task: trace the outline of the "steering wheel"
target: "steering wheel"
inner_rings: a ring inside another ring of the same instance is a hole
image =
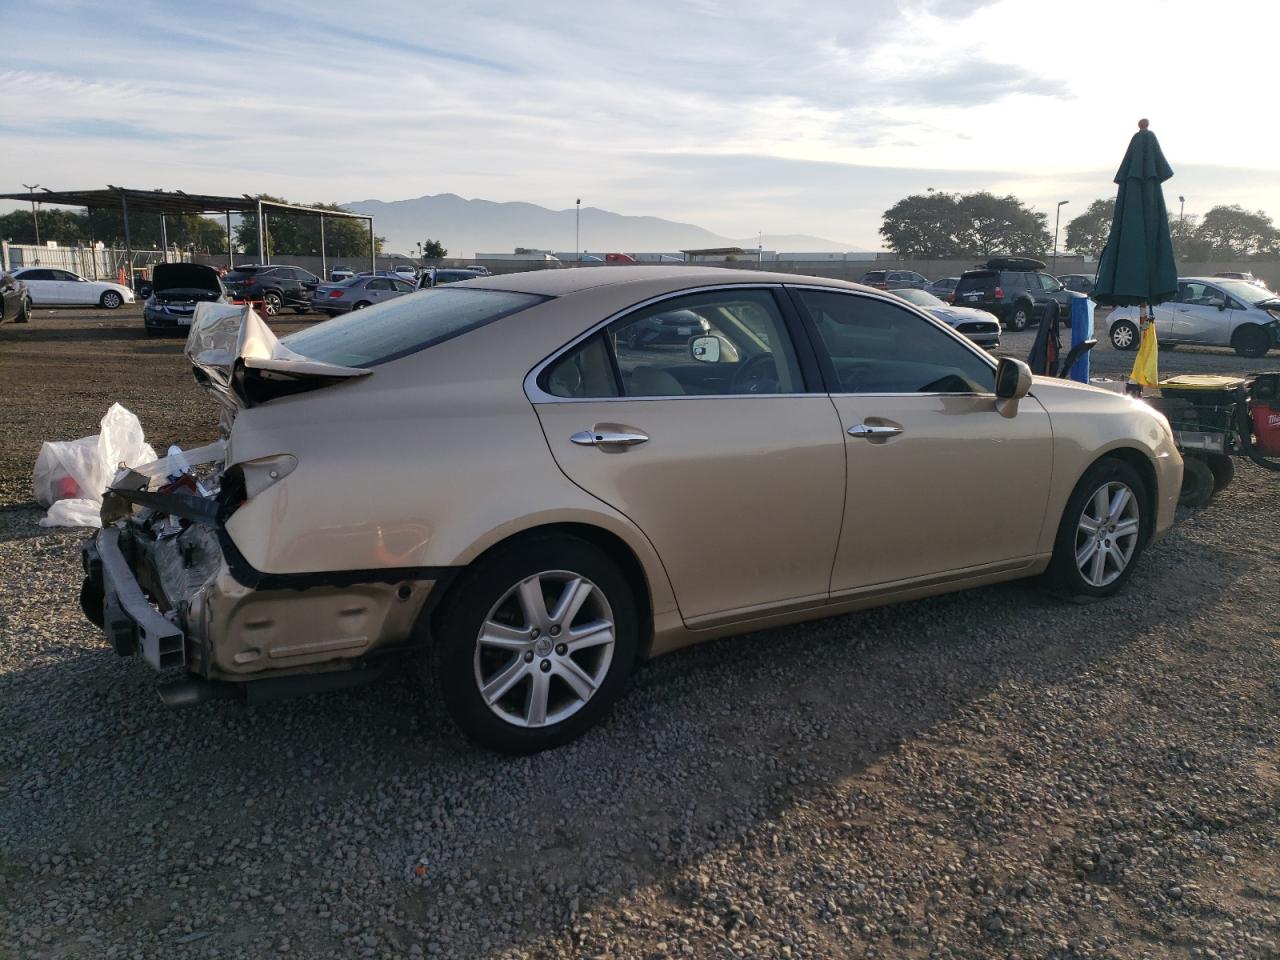
[[[776,365],[772,354],[764,353],[755,356],[740,364],[730,381],[730,392],[735,393],[777,393],[778,385]]]

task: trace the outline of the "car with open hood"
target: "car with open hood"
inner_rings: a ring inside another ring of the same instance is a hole
[[[164,676],[161,696],[174,705],[229,694],[251,701],[360,683],[415,664],[455,725],[479,744],[521,754],[568,742],[602,719],[640,660],[704,640],[1043,573],[1066,595],[1102,599],[1124,587],[1147,544],[1172,525],[1183,466],[1167,420],[1142,401],[1069,381],[1035,377],[1021,360],[993,358],[946,324],[891,294],[838,280],[713,267],[628,265],[492,276],[418,292],[278,338],[250,306],[199,304],[186,348],[196,378],[223,407],[221,438],[184,455],[194,474],[170,457],[117,473],[102,503],[103,530],[85,544],[81,605],[121,655],[136,655]],[[633,341],[629,328],[659,316],[699,317],[687,341]]]
[[[1230,347],[1243,357],[1257,358],[1280,346],[1280,296],[1266,288],[1244,280],[1214,277],[1179,277],[1175,298],[1150,308],[1159,345],[1173,349],[1180,344]],[[1107,317],[1109,339],[1116,350],[1136,350],[1140,342],[1139,307],[1116,307]]]
[[[215,268],[204,264],[167,262],[154,265],[152,272],[151,293],[144,302],[143,311],[144,327],[148,336],[157,336],[167,333],[180,333],[185,336],[192,325],[196,307],[201,303],[226,303],[226,291]]]

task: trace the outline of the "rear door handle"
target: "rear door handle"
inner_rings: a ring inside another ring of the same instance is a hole
[[[648,436],[637,431],[594,431],[584,430],[573,434],[570,438],[571,442],[577,445],[607,448],[625,448],[641,444],[649,440]]]
[[[903,434],[903,427],[895,425],[871,425],[863,423],[858,423],[848,428],[847,433],[852,437],[870,439],[885,439]]]

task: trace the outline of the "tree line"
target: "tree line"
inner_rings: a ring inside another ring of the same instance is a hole
[[[1174,248],[1175,259],[1189,262],[1230,261],[1253,259],[1274,259],[1280,255],[1280,231],[1263,211],[1248,211],[1238,205],[1219,205],[1211,208],[1203,217],[1170,215],[1170,232]],[[1075,252],[1098,257],[1108,236],[1114,212],[1115,199],[1094,200],[1085,211],[1067,224],[1065,247]]]
[[[1046,214],[1034,211],[1013,195],[999,196],[986,192],[963,194],[931,191],[902,198],[885,212],[879,232],[888,247],[904,259],[926,260],[988,256],[1003,253],[1044,258],[1052,251],[1053,241]],[[1263,211],[1248,211],[1237,205],[1221,205],[1211,208],[1202,218],[1170,216],[1170,228],[1176,260],[1193,262],[1280,258],[1280,231]],[[1094,200],[1081,214],[1068,221],[1058,249],[1097,258],[1109,234],[1116,201],[1112,198]]]
[[[160,248],[166,235],[170,245],[212,254],[225,253],[227,245],[225,221],[195,214],[166,215],[163,232],[160,214],[136,212],[129,215],[130,240],[135,250]],[[40,242],[53,241],[70,246],[98,242],[123,246],[125,241],[122,213],[107,209],[80,210],[43,206],[38,213]],[[266,241],[269,254],[320,256],[320,226],[318,216],[268,208]],[[356,257],[369,254],[368,221],[333,217],[325,221],[324,249],[332,257]],[[35,228],[30,207],[0,215],[0,237],[15,243],[36,243]],[[254,256],[258,254],[257,214],[242,215],[232,230],[235,252]],[[350,212],[336,204],[313,204],[311,209]],[[289,202],[263,193],[254,199]],[[384,238],[374,236],[376,251],[381,253]]]

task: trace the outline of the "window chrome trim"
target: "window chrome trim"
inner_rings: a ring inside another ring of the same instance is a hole
[[[538,386],[537,380],[546,368],[615,321],[660,302],[690,294],[726,290],[763,289],[773,291],[792,289],[834,292],[884,301],[893,306],[907,308],[956,340],[989,365],[994,373],[998,362],[969,339],[922,309],[898,297],[891,297],[872,289],[857,289],[823,284],[754,282],[720,284],[687,288],[657,295],[629,306],[600,321],[535,365],[524,378],[524,392],[531,403],[594,403],[716,399],[829,397],[840,398],[945,397],[995,398],[994,390],[989,393],[899,392],[871,393],[822,392],[755,394],[678,395],[643,397],[626,396],[574,398],[558,397],[547,393]]]
[[[751,397],[769,397],[774,398],[827,396],[821,391],[800,393],[693,395],[642,397],[627,396],[570,398],[554,396],[542,390],[537,383],[542,371],[611,324],[631,314],[667,300],[690,295],[728,290],[767,290],[775,293],[781,291],[785,285],[775,282],[748,282],[701,285],[663,293],[630,305],[591,326],[588,330],[566,343],[535,365],[524,378],[524,392],[531,403],[588,403],[626,401],[721,399]],[[780,307],[777,312],[785,327],[786,316]],[[844,289],[836,286],[826,289]]]

